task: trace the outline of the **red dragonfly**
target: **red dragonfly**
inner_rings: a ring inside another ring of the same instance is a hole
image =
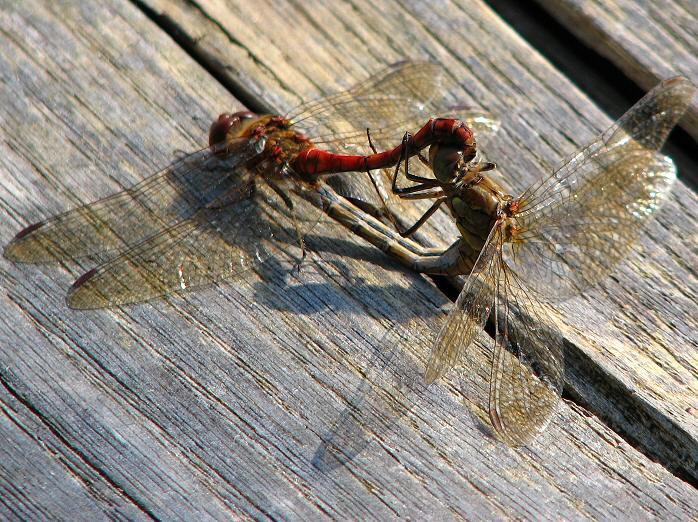
[[[241,112],[221,115],[210,129],[209,147],[182,158],[164,170],[119,193],[26,227],[6,247],[3,254],[11,260],[34,263],[112,254],[110,259],[76,279],[66,298],[70,307],[88,309],[138,302],[175,291],[187,290],[237,275],[290,243],[302,244],[302,235],[316,222],[322,210],[380,246],[385,246],[385,235],[359,222],[362,214],[317,177],[322,174],[355,170],[364,172],[396,163],[400,153],[361,155],[366,149],[366,128],[374,129],[374,137],[381,143],[395,143],[405,128],[415,127],[432,114],[445,111],[445,73],[439,65],[422,62],[403,62],[389,67],[351,89],[299,107],[285,117]],[[378,213],[376,188],[388,194],[380,175],[372,177],[373,185],[357,176],[330,181],[351,201]],[[496,128],[496,123],[480,111],[468,111],[471,124],[486,131]],[[391,248],[413,247],[397,238],[390,239]]]
[[[400,145],[384,153],[389,156],[399,154],[405,162],[414,155],[431,168],[432,176],[411,175],[407,167],[403,171],[412,186],[397,187],[400,165],[396,166],[391,188],[398,197],[432,199],[435,203],[415,225],[400,234],[410,236],[440,205],[447,205],[462,236],[438,258],[418,251],[401,251],[398,257],[405,264],[421,272],[437,274],[469,274],[468,278],[438,336],[409,334],[411,344],[418,338],[428,339],[431,356],[427,364],[426,380],[431,383],[459,362],[465,366],[471,389],[467,393],[502,438],[515,445],[526,442],[547,425],[562,393],[564,367],[562,341],[545,326],[553,324],[544,304],[566,299],[601,281],[628,255],[641,229],[662,204],[676,179],[676,170],[672,160],[658,152],[694,97],[695,87],[687,78],[677,77],[661,82],[600,136],[565,160],[558,168],[514,198],[486,174],[496,166],[479,159],[473,133],[465,123],[452,119],[430,120],[415,136],[406,135]],[[495,331],[493,342],[481,353],[473,340],[489,318]],[[428,159],[420,153],[429,147]]]

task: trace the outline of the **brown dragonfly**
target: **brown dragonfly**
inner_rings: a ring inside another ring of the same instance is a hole
[[[434,381],[459,362],[473,381],[472,398],[500,436],[511,444],[523,444],[548,424],[563,389],[564,362],[561,340],[545,326],[551,324],[545,304],[566,299],[601,281],[628,256],[639,231],[662,204],[676,179],[676,169],[671,159],[658,152],[693,98],[695,86],[684,77],[665,80],[647,94],[606,131],[565,160],[559,167],[514,198],[486,174],[496,166],[479,159],[473,131],[464,123],[453,119],[432,119],[415,135],[405,135],[401,144],[385,154],[400,154],[404,162],[415,155],[432,170],[433,176],[415,175],[397,165],[392,182],[393,193],[405,199],[431,198],[435,203],[414,226],[400,233],[408,237],[441,205],[447,205],[462,235],[441,257],[415,251],[399,251],[398,259],[418,271],[435,274],[469,274],[465,284],[437,337],[422,336],[432,344],[426,372],[427,383]],[[474,339],[490,317],[494,326],[494,341],[480,353]],[[399,171],[413,184],[399,187],[397,181]],[[428,158],[420,153],[428,147]]]
[[[447,78],[441,66],[426,62],[403,62],[390,66],[350,89],[298,107],[286,116],[258,115],[246,111],[221,115],[211,126],[208,147],[179,159],[166,169],[117,194],[26,227],[5,247],[4,256],[14,261],[35,263],[94,257],[100,264],[77,279],[67,295],[68,306],[82,309],[99,308],[137,302],[235,277],[294,243],[303,247],[302,237],[324,212],[381,247],[394,250],[415,249],[411,243],[380,229],[380,222],[373,220],[371,226],[360,222],[363,215],[351,202],[380,215],[380,195],[391,195],[382,173],[365,180],[367,170],[397,163],[400,153],[367,155],[366,128],[372,128],[380,144],[395,143],[407,128],[415,128],[429,116],[451,110],[445,97]],[[496,131],[496,122],[481,111],[459,107],[469,123],[484,132]],[[319,175],[358,170],[360,176],[350,176],[322,181]]]

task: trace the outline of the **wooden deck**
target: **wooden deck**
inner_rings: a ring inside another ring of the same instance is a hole
[[[642,236],[639,251],[600,286],[561,306],[552,326],[565,341],[567,370],[565,399],[548,430],[526,449],[511,449],[484,434],[463,404],[457,372],[401,405],[410,411],[386,420],[365,384],[365,374],[381,373],[386,331],[396,322],[434,320],[448,300],[429,279],[407,271],[326,219],[308,239],[313,254],[298,279],[281,263],[234,282],[187,295],[119,309],[79,312],[66,308],[63,298],[72,279],[86,267],[20,266],[0,258],[0,435],[0,518],[19,519],[391,519],[694,519],[698,511],[698,249],[698,201],[695,190],[679,182],[668,204]],[[171,161],[176,151],[200,147],[213,116],[245,106],[284,112],[300,102],[347,86],[385,65],[407,57],[443,62],[461,88],[455,95],[501,115],[503,128],[487,151],[516,192],[611,123],[607,115],[482,2],[321,2],[138,1],[70,2],[27,1],[0,3],[0,243],[4,244],[24,225],[131,184]],[[554,13],[644,89],[675,71],[698,81],[695,51],[698,17],[691,1],[664,2],[661,11],[636,10],[635,1],[613,2],[607,18],[570,0]],[[425,356],[417,350],[395,353],[388,365],[414,373],[409,361]],[[441,215],[428,232],[435,243],[449,244],[441,226],[448,219]],[[684,129],[696,138],[696,99]],[[636,49],[638,38],[657,51],[651,58]],[[642,25],[645,18],[662,27],[660,33]],[[695,156],[695,141],[685,153]]]

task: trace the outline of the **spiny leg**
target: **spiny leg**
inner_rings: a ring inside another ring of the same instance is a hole
[[[398,223],[392,211],[390,210],[386,201],[381,194],[377,184],[371,173],[370,169],[367,169],[367,174],[382,204],[384,212],[392,224],[395,230],[399,232],[400,228]],[[370,134],[370,128],[367,128],[367,137],[369,146],[374,154],[377,154],[378,152],[372,141]],[[395,185],[393,180],[392,192],[395,193]],[[404,137],[403,139],[403,152],[404,150]],[[399,167],[399,161],[398,163],[398,169]]]
[[[395,224],[394,217],[390,211],[386,202],[381,193],[376,181],[373,177],[369,168],[366,172],[368,176],[370,181],[373,186],[378,198],[381,202],[385,216],[386,214],[394,226]],[[367,128],[366,130],[369,146],[373,153],[377,154],[378,152],[372,141],[370,133],[370,128]]]
[[[403,138],[403,152],[402,156],[405,160],[405,176],[408,180],[421,183],[411,187],[399,188],[396,184],[400,164],[399,160],[393,179],[392,188],[393,192],[402,199],[416,200],[419,199],[436,199],[429,209],[407,230],[401,230],[396,226],[398,233],[403,237],[408,237],[415,233],[436,211],[448,199],[442,190],[425,192],[421,191],[443,186],[441,182],[432,178],[427,178],[410,174],[409,169],[409,159],[410,155],[407,149],[411,142],[412,138],[410,134],[406,133]],[[422,163],[429,166],[429,163],[420,152],[416,155]]]
[[[433,188],[439,185],[438,180],[409,175],[407,168],[408,154],[407,149],[411,136],[406,132],[402,142],[402,154],[405,158],[406,174],[411,181],[415,181],[422,180],[422,183],[408,187],[396,187],[396,179],[400,164],[400,161],[398,162],[392,184],[391,191],[402,199],[431,199],[444,195],[441,191],[422,194],[417,194],[422,191]],[[407,235],[401,229],[400,225],[393,214],[388,207],[386,202],[383,198],[374,179],[371,175],[370,169],[366,171],[383,205],[386,214],[397,232],[404,237],[414,232],[422,224],[418,221],[417,225],[410,228]],[[367,128],[367,136],[370,148],[376,154],[377,150],[372,142],[370,134],[370,129]],[[425,219],[427,219],[434,212],[432,211]],[[420,160],[424,161],[420,154]]]
[[[410,145],[413,138],[408,131],[402,138],[402,152],[395,169],[391,186],[392,192],[402,199],[418,200],[416,199],[437,199],[419,220],[407,230],[402,230],[394,216],[387,208],[385,201],[381,199],[391,221],[397,232],[403,237],[409,237],[424,224],[446,199],[442,190],[422,192],[426,190],[441,186],[441,182],[435,179],[410,174],[409,169]],[[400,166],[403,159],[405,163],[405,177],[409,180],[419,184],[408,187],[398,187],[397,182]],[[377,151],[370,137],[370,130],[367,128],[367,135],[370,147],[375,155]],[[430,165],[420,152],[416,155],[423,164]],[[378,191],[375,182],[369,173],[377,193]]]

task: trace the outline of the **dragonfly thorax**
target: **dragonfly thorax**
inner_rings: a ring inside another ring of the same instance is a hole
[[[293,128],[290,121],[284,117],[272,115],[258,115],[249,111],[242,111],[234,113],[222,113],[211,126],[209,134],[209,143],[211,147],[225,143],[229,147],[224,147],[222,152],[235,149],[233,143],[243,140],[254,144],[257,155],[248,162],[248,166],[254,167],[261,172],[269,169],[266,173],[277,173],[283,171],[285,166],[303,150],[313,145],[307,137]]]
[[[461,234],[482,246],[495,222],[500,219],[505,197],[501,188],[493,181],[475,170],[465,173],[462,180],[450,186],[443,187],[446,194],[449,198],[448,204]]]

